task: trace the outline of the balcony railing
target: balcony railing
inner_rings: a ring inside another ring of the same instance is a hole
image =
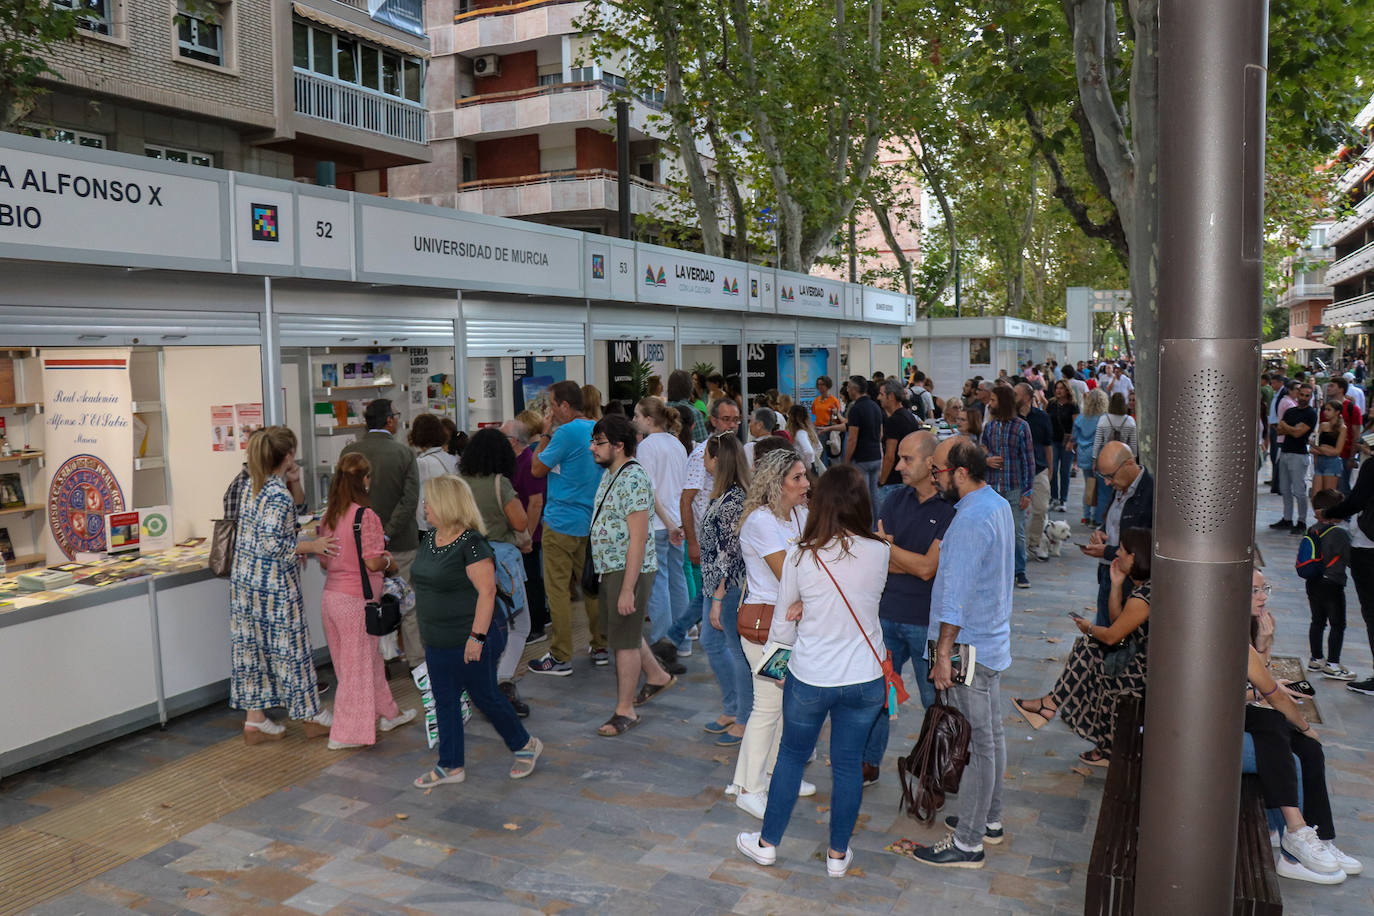
[[[1327,240],[1329,244],[1337,244],[1374,219],[1374,193],[1363,199],[1355,208],[1354,212],[1333,225],[1327,232]]]
[[[1279,307],[1287,308],[1302,302],[1320,299],[1330,299],[1334,293],[1331,285],[1300,283],[1288,287],[1280,296],[1277,303]]]
[[[1360,156],[1339,179],[1337,183],[1338,193],[1348,193],[1356,188],[1374,168],[1374,143],[1370,143],[1364,150]]]
[[[426,109],[421,105],[358,87],[346,85],[296,70],[294,86],[295,111],[299,114],[405,141],[421,144],[426,143]]]
[[[582,0],[518,0],[478,8],[464,9],[460,8],[454,17],[455,22],[461,22],[468,19],[484,16],[505,15],[574,2],[582,2]]]
[[[602,78],[584,81],[551,83],[494,93],[488,93],[457,99],[454,107],[459,109],[476,105],[516,101],[543,96],[551,96],[564,93],[585,91],[593,89],[603,89],[610,93],[621,91],[629,92],[637,101],[654,110],[662,110],[663,94],[660,90],[634,90],[607,79]]]
[[[1333,284],[1339,284],[1365,273],[1374,271],[1374,243],[1370,243],[1333,262],[1326,270],[1326,282]]]
[[[455,206],[460,209],[502,216],[523,217],[578,211],[597,211],[614,212],[617,204],[616,172],[604,169],[564,169],[507,178],[459,183]],[[655,213],[667,200],[667,189],[662,185],[631,177],[631,207],[633,213]]]
[[[1374,318],[1374,292],[1352,299],[1343,301],[1327,307],[1323,314],[1323,321],[1327,326],[1338,325],[1348,325],[1368,321]]]

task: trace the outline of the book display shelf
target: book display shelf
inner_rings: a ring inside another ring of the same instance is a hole
[[[39,364],[32,350],[25,349],[0,350],[0,552],[10,574],[46,563],[43,547],[44,501],[42,470],[44,466],[41,382]]]

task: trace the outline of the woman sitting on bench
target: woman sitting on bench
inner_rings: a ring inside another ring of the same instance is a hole
[[[1014,707],[1037,730],[1058,714],[1074,733],[1094,744],[1093,748],[1080,755],[1080,761],[1091,766],[1108,766],[1117,701],[1124,695],[1143,697],[1146,681],[1148,626],[1150,599],[1151,529],[1131,528],[1121,534],[1118,552],[1109,569],[1111,588],[1109,601],[1110,627],[1095,626],[1091,618],[1072,615],[1083,636],[1076,641],[1063,671],[1049,694],[1033,700],[1013,699]]]
[[[1276,868],[1278,875],[1321,884],[1337,884],[1362,870],[1362,863],[1339,850],[1333,842],[1335,833],[1326,780],[1323,750],[1315,730],[1306,720],[1294,701],[1272,676],[1262,655],[1250,644],[1247,676],[1249,683],[1245,713],[1245,730],[1254,742],[1256,766],[1266,807],[1280,809],[1287,827],[1282,836]],[[1253,572],[1252,594],[1269,594],[1262,572]],[[1295,755],[1301,763],[1301,802],[1299,796],[1299,770]]]

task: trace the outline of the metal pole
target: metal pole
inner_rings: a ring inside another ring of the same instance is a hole
[[[630,156],[630,109],[627,101],[621,100],[616,103],[617,138],[619,193],[619,236],[623,239],[632,238]]]
[[[155,577],[149,575],[146,580],[150,618],[153,670],[156,694],[156,702],[160,724],[165,727],[168,720],[162,659],[162,652],[156,583]]]
[[[469,430],[470,410],[468,398],[468,390],[466,333],[463,294],[461,290],[456,290],[456,307],[454,323],[454,385],[456,413],[454,419],[460,431]]]
[[[1262,204],[1267,4],[1251,0],[1163,0],[1160,7],[1159,96],[1160,121],[1159,236],[1160,403],[1155,415],[1167,418],[1202,409],[1202,426],[1214,432],[1204,443],[1175,423],[1162,423],[1158,443],[1149,690],[1146,710],[1136,910],[1140,914],[1229,913],[1233,906],[1243,709],[1236,689],[1245,679],[1254,529],[1257,431],[1252,414],[1229,409],[1235,391],[1251,391],[1256,383],[1261,292]]]
[[[283,396],[281,392],[280,376],[281,354],[278,329],[273,304],[272,277],[264,277],[264,303],[261,318],[262,345],[260,352],[262,374],[264,421],[265,425],[280,425],[285,423]],[[310,383],[308,377],[304,383],[308,387]],[[302,436],[307,431],[302,429]]]

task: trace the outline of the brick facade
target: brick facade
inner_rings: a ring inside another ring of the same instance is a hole
[[[533,51],[500,55],[500,75],[476,78],[474,84],[476,94],[483,95],[532,88],[538,85],[537,53]]]
[[[540,173],[539,135],[527,135],[482,141],[475,144],[476,152],[477,180],[488,180],[518,177]]]
[[[576,166],[577,170],[600,169],[616,170],[618,166],[615,137],[590,128],[577,128],[576,133]]]

